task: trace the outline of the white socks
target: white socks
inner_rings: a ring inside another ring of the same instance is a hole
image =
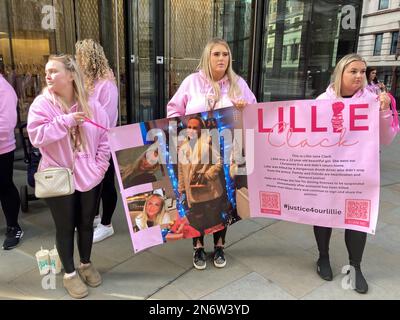
[[[73,278],[76,274],[76,271],[72,272],[74,273],[65,273],[64,275],[64,279],[69,279]]]

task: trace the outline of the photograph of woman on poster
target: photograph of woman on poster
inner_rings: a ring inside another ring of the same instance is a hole
[[[147,198],[142,211],[135,219],[135,223],[139,230],[143,230],[156,225],[160,225],[161,229],[167,228],[172,221],[170,214],[166,211],[164,198],[158,194],[152,194]]]
[[[159,156],[157,147],[153,145],[149,147],[144,146],[128,149],[129,154],[124,150],[125,154],[117,153],[117,156],[120,170],[123,187],[126,189],[138,185],[155,182],[161,179],[164,175],[162,168],[159,162]],[[133,160],[133,162],[128,162]]]
[[[190,223],[190,225],[203,234],[205,230],[224,222],[221,215],[223,211],[223,205],[227,203],[224,199],[224,190],[220,175],[222,168],[222,160],[218,151],[214,150],[207,136],[202,136],[201,129],[205,129],[205,124],[203,119],[197,116],[191,116],[187,123],[187,138],[179,148],[178,155],[178,190],[188,209],[186,216]],[[209,159],[204,159],[205,153]]]

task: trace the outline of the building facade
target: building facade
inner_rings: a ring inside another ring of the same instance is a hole
[[[51,53],[74,53],[74,44],[78,39],[93,38],[102,44],[118,81],[120,93],[120,120],[122,124],[165,117],[165,106],[186,76],[195,71],[205,43],[212,37],[221,37],[227,40],[232,49],[234,70],[246,79],[259,101],[265,101],[314,98],[325,90],[336,62],[345,54],[356,51],[362,7],[362,0],[194,0],[0,0],[0,66],[16,89],[20,102],[21,117],[25,117],[30,104],[43,86],[45,62]]]
[[[398,106],[400,103],[400,61],[399,57],[400,53],[400,0],[364,0],[358,47],[358,53],[362,55],[366,60],[369,66],[377,67],[377,74],[379,81],[384,83],[389,91],[396,97]]]

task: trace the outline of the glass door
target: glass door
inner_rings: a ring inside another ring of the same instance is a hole
[[[233,69],[246,80],[250,79],[249,71],[250,41],[252,27],[252,0],[205,0],[196,2],[194,7],[193,1],[169,0],[167,9],[165,21],[167,32],[167,38],[165,51],[167,55],[165,68],[168,81],[168,85],[165,103],[166,104],[176,91],[183,80],[191,73],[195,72],[199,62],[199,59],[208,40],[214,37],[219,37],[225,39],[230,45],[233,57]]]
[[[128,109],[128,122],[132,123],[137,122],[160,118],[159,107],[159,95],[163,90],[159,86],[160,81],[157,82],[156,72],[160,73],[160,68],[156,65],[163,63],[160,59],[156,61],[156,51],[158,44],[165,37],[155,32],[162,23],[158,18],[163,5],[163,1],[151,0],[139,0],[135,1],[126,1],[126,8],[128,15],[127,45],[129,54],[127,63],[129,75],[127,83],[129,92],[127,97]]]
[[[21,121],[26,121],[28,110],[30,105],[34,99],[41,91],[45,83],[44,78],[44,68],[49,55],[58,52],[68,52],[73,48],[75,30],[72,21],[73,5],[72,0],[60,1],[42,0],[38,1],[8,0],[0,0],[0,70],[13,87],[18,97],[18,110]]]
[[[251,0],[203,0],[195,3],[189,0],[170,0],[166,1],[148,0],[138,0],[126,2],[127,9],[130,13],[128,31],[129,67],[130,73],[128,81],[129,90],[128,105],[128,117],[131,122],[145,121],[165,117],[166,104],[175,93],[185,77],[196,71],[202,51],[207,41],[213,37],[222,37],[230,44],[233,55],[233,64],[234,70],[247,80],[250,79],[249,64],[253,9]]]
[[[314,98],[324,91],[329,83],[332,72],[338,60],[349,52],[355,52],[358,27],[348,29],[342,27],[343,11],[343,1],[319,0],[268,0],[265,18],[264,42],[263,46],[264,50],[262,66],[262,101],[291,100],[309,98]],[[355,20],[359,22],[362,4],[362,0],[348,0],[345,4],[354,7],[358,15]]]

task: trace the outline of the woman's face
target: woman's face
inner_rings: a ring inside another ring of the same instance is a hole
[[[201,128],[200,121],[197,119],[191,119],[188,121],[187,128],[187,134],[190,140],[191,139],[195,139],[200,137],[201,132]]]
[[[146,212],[149,218],[151,219],[157,216],[161,211],[163,205],[162,201],[163,202],[161,198],[154,196],[147,201],[146,208]]]
[[[368,83],[369,81],[369,83],[373,81],[376,77],[377,72],[376,70],[372,70],[369,75]]]
[[[146,171],[153,170],[157,164],[158,158],[158,152],[156,151],[148,151],[142,158],[139,166],[142,171]],[[146,158],[149,157],[149,160]]]
[[[46,65],[45,69],[46,79],[47,86],[50,91],[58,95],[62,96],[62,93],[67,87],[72,86],[73,78],[71,72],[65,69],[64,64],[58,61],[50,60]]]
[[[213,75],[213,76],[216,80],[220,80],[225,74],[229,64],[229,54],[228,50],[224,45],[220,44],[217,44],[212,47],[210,55],[210,59],[211,71]]]
[[[346,96],[355,94],[362,86],[362,85],[365,80],[366,66],[364,62],[360,61],[354,61],[346,66],[343,73],[342,77],[341,86],[341,95]]]

